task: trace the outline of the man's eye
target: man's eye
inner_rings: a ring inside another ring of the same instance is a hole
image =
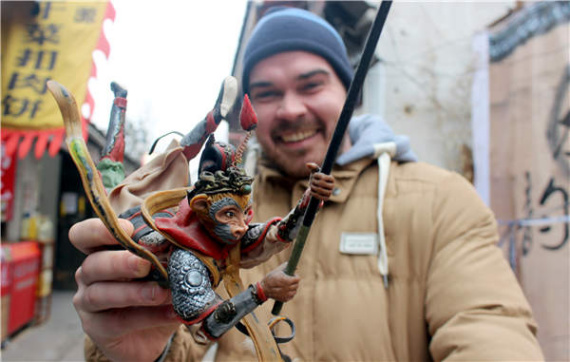
[[[231,218],[235,216],[235,213],[232,211],[226,211],[225,214],[226,217]]]
[[[303,91],[312,91],[318,89],[322,84],[322,82],[310,82],[306,83],[301,87]]]
[[[265,100],[269,100],[278,96],[279,94],[277,91],[269,90],[265,91],[262,91],[254,94],[253,100],[257,100],[261,101]]]

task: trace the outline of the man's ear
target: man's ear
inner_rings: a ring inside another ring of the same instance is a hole
[[[191,199],[191,200],[189,204],[191,209],[196,212],[203,211],[207,210],[208,206],[208,204],[207,200],[208,196],[204,194],[200,194],[195,196]]]

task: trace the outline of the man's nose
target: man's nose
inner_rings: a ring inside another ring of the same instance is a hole
[[[281,119],[293,121],[297,120],[305,115],[307,111],[303,96],[298,94],[294,92],[288,92],[283,95],[276,116]]]

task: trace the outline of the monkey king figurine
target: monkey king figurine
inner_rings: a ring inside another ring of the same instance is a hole
[[[237,80],[229,76],[224,82],[214,108],[192,131],[182,138],[180,145],[173,143],[168,150],[134,172],[123,180],[113,177],[114,183],[103,186],[102,178],[109,179],[104,167],[98,173],[83,141],[77,107],[72,95],[55,81],[48,81],[48,88],[60,107],[67,133],[66,142],[78,169],[92,206],[109,230],[126,249],[150,261],[154,267],[150,277],[171,290],[173,306],[181,321],[189,327],[198,343],[217,339],[234,326],[243,331],[242,320],[256,347],[259,360],[279,360],[283,358],[267,326],[262,326],[252,314],[255,308],[271,297],[280,301],[289,300],[296,291],[296,285],[290,295],[281,295],[268,287],[266,281],[277,278],[279,273],[271,272],[262,281],[243,289],[238,269],[254,267],[289,246],[295,238],[311,195],[324,202],[330,197],[334,184],[332,176],[319,173],[317,164],[307,164],[312,172],[310,186],[294,209],[284,218],[276,217],[264,223],[251,223],[253,216],[250,201],[253,180],[240,165],[247,141],[257,123],[257,118],[246,95],[240,114],[240,122],[247,135],[237,150],[231,145],[215,142],[212,133],[229,112],[237,95]],[[121,160],[124,147],[124,117],[126,105],[126,91],[117,93],[111,119],[114,129],[109,129],[111,145],[105,148],[105,154]],[[206,143],[200,162],[198,179],[193,186],[189,186],[188,162],[198,154],[204,143]],[[133,222],[135,229],[132,237],[124,233],[118,224],[117,214]],[[224,301],[214,290],[223,281],[230,298]]]
[[[225,301],[213,291],[225,276],[227,267],[253,267],[289,246],[295,237],[311,193],[322,200],[329,199],[334,184],[331,176],[314,173],[308,190],[295,208],[284,219],[277,217],[263,223],[251,223],[253,212],[250,203],[252,180],[243,169],[235,166],[235,159],[239,158],[232,146],[216,143],[210,138],[200,162],[200,176],[193,188],[187,191],[187,197],[181,201],[175,214],[171,215],[163,211],[153,215],[148,212],[151,217],[147,234],[157,231],[174,246],[167,263],[170,288],[172,292],[172,303],[182,322],[189,325],[200,323],[199,338],[217,339],[267,299],[263,280]],[[161,198],[165,196],[149,196],[142,205],[143,212],[153,209],[154,198]],[[129,218],[139,210],[135,208],[122,216]],[[142,232],[138,242],[145,246],[144,236]],[[156,244],[153,240],[151,247],[157,252]],[[314,170],[317,165],[308,166]],[[232,250],[240,250],[232,254]]]

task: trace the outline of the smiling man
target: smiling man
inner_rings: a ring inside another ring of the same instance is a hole
[[[347,140],[334,165],[335,189],[314,222],[297,272],[303,281],[295,299],[284,306],[282,314],[295,321],[297,334],[292,341],[281,346],[283,352],[295,360],[312,361],[543,360],[542,352],[535,337],[536,327],[530,308],[511,270],[496,245],[498,238],[495,217],[479,198],[471,185],[459,175],[416,161],[407,137],[394,134],[378,116],[362,115],[351,120]],[[257,137],[263,152],[253,186],[254,222],[276,215],[287,215],[309,184],[306,162],[322,163],[353,74],[341,37],[327,22],[310,12],[292,8],[271,10],[258,22],[245,49],[242,85],[244,92],[249,94],[258,117]],[[123,351],[124,360],[130,358],[125,345],[143,346],[151,340],[162,349],[174,328],[159,307],[170,302],[167,296],[159,295],[137,310],[141,317],[121,324],[114,332],[120,335],[111,348]],[[248,361],[256,358],[242,333],[232,329],[218,340],[216,361]],[[200,360],[204,352],[185,328],[178,328],[161,357],[169,361]],[[245,284],[259,280],[289,258],[285,252],[242,274]],[[78,227],[70,238],[77,244],[102,244],[85,227],[80,235]],[[112,294],[112,299],[126,308],[135,304],[126,293],[124,287]],[[85,309],[96,308],[103,289],[89,297]],[[257,315],[269,321],[271,305],[266,304]],[[101,317],[92,313],[99,332],[106,333]],[[97,356],[97,347],[87,344],[87,356]],[[121,280],[110,272],[104,276],[109,280]]]
[[[543,358],[535,336],[536,329],[530,309],[514,276],[495,243],[498,239],[494,217],[468,182],[459,175],[416,161],[407,137],[395,135],[384,121],[373,115],[362,115],[351,120],[347,139],[332,170],[337,188],[314,222],[297,272],[304,281],[295,299],[284,306],[282,313],[296,322],[297,337],[281,348],[291,358],[310,361],[445,360],[539,360]],[[269,11],[258,23],[245,48],[242,87],[249,95],[258,117],[257,139],[263,152],[254,184],[253,207],[258,218],[285,212],[307,185],[308,171],[303,167],[306,162],[322,163],[344,103],[353,73],[341,37],[327,22],[312,13],[298,9],[283,8]],[[244,338],[234,331],[219,341],[218,356],[219,360],[246,360],[252,356],[242,348]],[[243,275],[245,280],[254,280],[289,258],[286,251]],[[271,306],[265,306],[265,317],[269,319]]]
[[[322,162],[341,110],[338,105],[342,105],[346,96],[346,89],[329,63],[322,57],[304,51],[293,51],[272,56],[259,62],[251,71],[249,93],[259,118],[263,119],[256,132],[257,138],[268,159],[272,160],[286,174],[295,178],[302,178],[308,175],[303,162]]]
[[[277,8],[272,10],[260,20],[248,42],[244,56],[244,67],[242,75],[242,87],[244,92],[249,94],[259,119],[263,120],[258,126],[256,135],[267,159],[273,162],[290,177],[302,178],[308,175],[303,164],[304,160],[319,163],[323,160],[344,102],[353,74],[353,70],[347,56],[344,44],[340,36],[329,23],[311,13],[297,9],[281,9]]]

